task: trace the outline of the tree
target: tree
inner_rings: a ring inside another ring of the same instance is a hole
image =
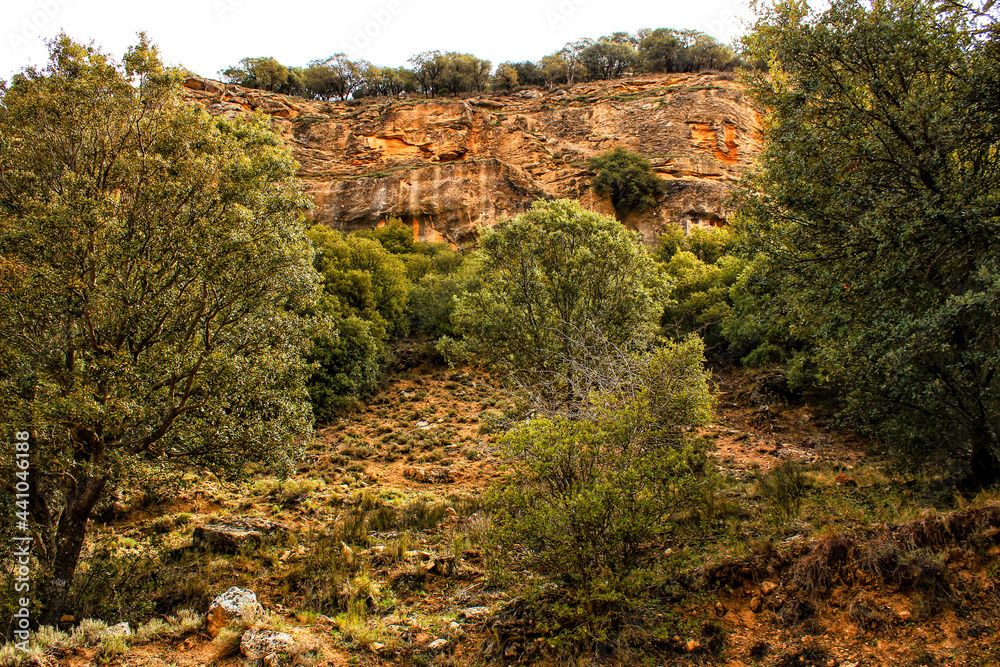
[[[297,313],[314,302],[317,280],[302,215],[309,203],[294,175],[296,165],[264,117],[217,119],[182,101],[178,73],[163,69],[155,50],[143,37],[118,66],[94,48],[77,45],[64,35],[51,43],[48,68],[16,75],[0,101],[0,263],[5,269],[0,291],[0,421],[5,432],[29,431],[31,454],[30,510],[37,535],[34,552],[41,562],[42,624],[55,625],[63,612],[93,509],[101,499],[129,491],[139,479],[156,479],[177,466],[207,467],[229,476],[242,474],[248,461],[259,461],[276,471],[288,470],[297,456],[296,442],[310,432],[312,419],[305,391],[307,367],[303,358],[316,327]]]
[[[1000,157],[995,149],[1000,138],[996,94],[999,77],[996,17],[968,5],[920,0],[893,0],[870,5],[854,0],[835,0],[825,12],[813,12],[802,2],[780,2],[765,11],[745,44],[752,59],[768,62],[768,70],[750,73],[747,83],[766,116],[767,141],[759,172],[750,182],[741,207],[749,222],[744,237],[744,249],[763,273],[780,282],[782,315],[813,336],[824,375],[843,384],[848,415],[904,454],[921,460],[952,456],[985,481],[1000,479],[1000,312]]]
[[[642,37],[638,49],[640,58],[646,69],[652,72],[665,72],[669,73],[680,71],[681,55],[685,47],[683,42],[675,30],[660,28],[649,32]]]
[[[444,76],[447,65],[447,57],[440,51],[432,51],[430,52],[423,52],[412,57],[409,61],[413,66],[412,70],[416,81],[422,93],[427,96],[434,97],[445,87]]]
[[[592,42],[581,50],[580,57],[583,67],[590,77],[596,79],[607,79],[618,78],[638,64],[639,60],[635,47],[628,41],[623,38],[628,36],[617,32],[615,36],[602,38],[596,42]]]
[[[572,379],[565,377],[579,361],[603,353],[609,345],[626,351],[644,349],[654,337],[663,301],[664,285],[637,234],[610,217],[587,211],[574,201],[537,201],[527,212],[484,234],[472,260],[479,274],[457,303],[452,321],[464,340],[451,350],[473,355],[510,376],[517,385],[542,388],[541,394],[573,399]]]
[[[312,96],[323,100],[334,98],[345,100],[353,93],[364,84],[364,76],[370,65],[364,61],[356,62],[349,60],[346,55],[341,53],[321,61],[317,60],[310,63],[303,73],[305,91]]]
[[[622,147],[618,147],[590,159],[589,168],[596,173],[591,183],[594,190],[599,194],[610,198],[620,217],[631,211],[644,211],[656,205],[658,197],[666,191],[665,182],[653,173],[651,163],[641,155],[633,153]]]
[[[249,57],[241,60],[238,65],[225,70],[221,73],[229,82],[242,86],[266,90],[278,93],[292,95],[302,95],[305,91],[305,83],[303,79],[303,71],[299,68],[291,68],[287,67],[271,57]]]
[[[393,68],[368,65],[363,74],[363,82],[361,87],[354,92],[354,97],[373,96],[386,96],[395,97],[405,93],[415,92],[418,88],[414,72],[404,67]]]
[[[318,419],[326,421],[352,407],[376,389],[383,365],[389,355],[389,342],[406,333],[409,322],[409,294],[411,287],[403,262],[388,251],[376,240],[356,235],[346,235],[322,225],[316,225],[307,232],[316,249],[315,266],[323,278],[323,288],[318,308],[332,320],[339,334],[321,336],[316,342],[310,359],[318,365],[309,381],[309,394]],[[408,237],[412,244],[412,232],[408,232]]]
[[[493,87],[498,90],[510,91],[517,87],[519,82],[518,77],[518,69],[515,64],[507,62],[498,66],[494,79]]]

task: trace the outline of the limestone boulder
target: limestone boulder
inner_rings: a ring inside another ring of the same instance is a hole
[[[232,622],[237,621],[251,622],[263,613],[263,609],[257,600],[256,594],[250,590],[237,587],[232,587],[214,599],[209,607],[207,615],[207,633],[213,638],[217,636],[221,630]]]

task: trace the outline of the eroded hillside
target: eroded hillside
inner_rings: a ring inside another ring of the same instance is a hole
[[[548,92],[525,90],[510,96],[484,96],[468,99],[414,99],[367,101],[357,104],[309,101],[192,77],[185,83],[188,95],[214,114],[232,115],[258,109],[271,116],[301,165],[300,172],[315,200],[314,219],[345,231],[373,227],[393,215],[412,225],[418,239],[465,245],[473,240],[476,228],[522,212],[538,197],[580,198],[590,209],[613,213],[611,204],[588,189],[587,159],[619,145],[644,154],[669,187],[654,210],[629,214],[625,222],[651,242],[667,225],[717,224],[728,219],[727,196],[731,187],[760,151],[760,120],[739,84],[728,75],[679,74],[587,83]]]

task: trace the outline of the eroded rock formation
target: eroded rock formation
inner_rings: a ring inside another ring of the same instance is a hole
[[[738,83],[714,74],[683,74],[587,83],[548,93],[529,89],[513,95],[456,100],[406,99],[341,103],[308,101],[191,77],[186,84],[188,97],[206,106],[211,113],[230,115],[258,109],[271,116],[301,165],[300,174],[315,199],[314,219],[342,231],[373,227],[393,215],[412,225],[417,238],[466,245],[474,241],[477,228],[520,213],[535,199],[553,197],[577,198],[594,210],[612,214],[611,203],[589,190],[588,158],[620,145],[643,154],[669,185],[655,210],[627,215],[624,221],[651,243],[667,225],[720,224],[728,220],[727,200],[730,189],[760,151],[760,121]]]

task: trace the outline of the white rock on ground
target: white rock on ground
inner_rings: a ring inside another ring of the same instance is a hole
[[[131,635],[132,631],[128,622],[122,622],[107,628],[106,635],[110,636],[125,635],[123,636]]]
[[[252,628],[243,633],[240,644],[241,652],[248,660],[266,660],[270,657],[275,657],[289,652],[295,645],[295,639],[289,634],[271,630]]]
[[[223,628],[234,620],[252,620],[262,613],[263,609],[257,600],[255,592],[237,587],[232,587],[224,593],[215,598],[209,608],[207,618],[207,630],[210,637],[216,637]]]

